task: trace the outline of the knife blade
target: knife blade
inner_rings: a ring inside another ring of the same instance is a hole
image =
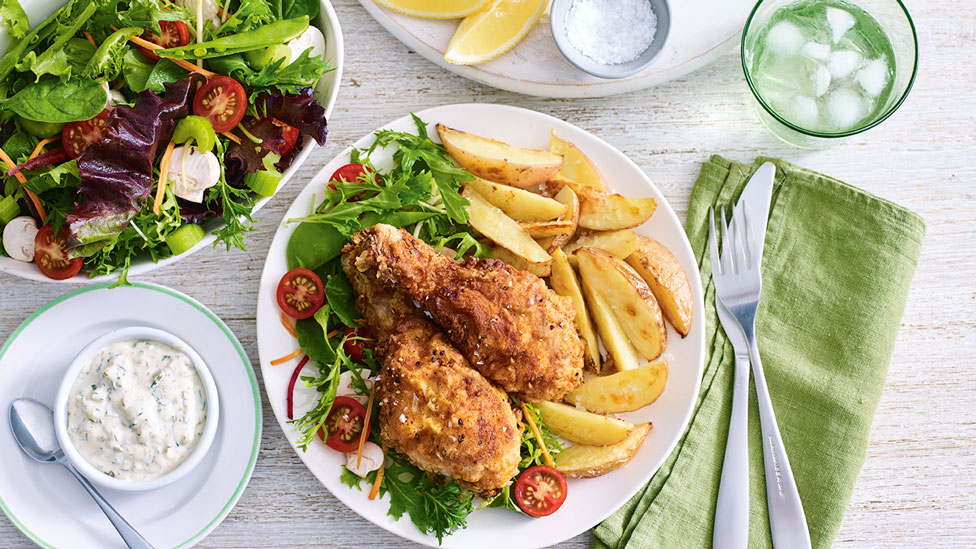
[[[754,238],[759,250],[759,264],[761,262],[774,182],[776,167],[772,162],[765,162],[755,171],[740,195],[738,205],[744,204],[750,216],[749,222],[753,228]]]

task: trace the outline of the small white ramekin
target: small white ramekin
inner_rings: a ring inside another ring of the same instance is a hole
[[[128,492],[140,492],[152,490],[168,485],[182,478],[203,460],[214,440],[219,420],[219,403],[217,387],[208,366],[196,351],[180,338],[168,332],[154,328],[137,326],[115,330],[97,338],[88,344],[75,356],[64,375],[57,394],[54,410],[56,435],[66,457],[79,472],[94,483],[106,488]],[[176,468],[154,479],[141,481],[120,479],[106,474],[88,462],[75,447],[67,432],[67,404],[74,384],[81,371],[98,352],[111,344],[128,339],[148,339],[166,344],[184,353],[190,358],[205,389],[207,401],[207,421],[202,436],[191,454]]]

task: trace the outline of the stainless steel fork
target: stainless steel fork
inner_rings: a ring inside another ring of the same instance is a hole
[[[763,452],[770,527],[774,546],[783,549],[811,547],[811,543],[803,509],[784,445],[777,425],[758,350],[755,332],[755,324],[762,286],[757,249],[745,204],[739,204],[733,210],[732,224],[727,224],[724,210],[721,225],[722,245],[726,252],[719,256],[715,231],[715,214],[709,213],[710,253],[716,294],[738,322],[749,345],[749,353],[757,395],[763,443]]]

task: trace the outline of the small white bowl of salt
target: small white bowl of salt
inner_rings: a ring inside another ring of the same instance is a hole
[[[667,0],[553,0],[550,12],[550,18],[552,33],[558,48],[565,58],[576,67],[594,76],[611,79],[624,78],[639,73],[649,66],[662,50],[670,28],[670,11]]]

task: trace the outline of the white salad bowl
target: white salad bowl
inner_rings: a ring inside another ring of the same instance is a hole
[[[114,330],[93,340],[82,349],[71,362],[59,386],[54,407],[54,419],[57,438],[66,458],[81,474],[94,483],[106,488],[127,492],[143,492],[164,487],[184,477],[204,459],[215,438],[219,422],[220,407],[217,386],[207,365],[200,355],[182,339],[166,331],[149,327],[137,326]],[[207,418],[203,433],[192,453],[176,468],[154,479],[142,481],[128,480],[112,477],[97,468],[87,461],[73,444],[67,430],[67,407],[73,386],[81,371],[98,352],[111,344],[129,339],[148,339],[166,344],[186,354],[191,360],[205,390],[207,402]]]
[[[331,116],[338,94],[343,69],[344,47],[342,32],[338,18],[330,0],[321,0],[319,13],[312,24],[321,30],[325,36],[326,47],[324,57],[335,69],[325,74],[316,85],[315,95],[320,105],[324,106],[326,119]],[[26,263],[0,255],[0,272],[36,281],[54,283],[100,283],[114,281],[119,277],[119,272],[90,278],[84,271],[69,279],[58,281],[48,278],[32,263]],[[133,261],[128,273],[130,277],[144,274],[155,269],[175,262],[203,248],[212,247],[216,238],[214,232],[225,225],[220,218],[207,220],[202,226],[206,233],[205,237],[188,251],[156,262],[147,257],[141,257]],[[33,26],[47,18],[64,4],[65,0],[32,0],[28,2],[21,2]],[[275,194],[281,189],[300,168],[317,145],[313,139],[309,137],[304,141],[302,150],[296,154],[290,167],[284,172]],[[11,41],[6,26],[0,29],[0,57],[5,53]],[[255,201],[254,213],[262,207],[274,196],[261,198]]]

